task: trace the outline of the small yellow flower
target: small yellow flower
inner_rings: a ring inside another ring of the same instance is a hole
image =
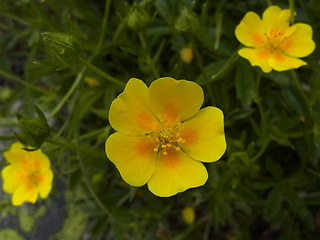
[[[183,61],[188,64],[192,62],[191,61],[193,60],[193,49],[191,48],[183,48],[180,52],[180,56]]]
[[[3,180],[3,188],[5,192],[12,194],[12,205],[20,205],[24,202],[28,202],[35,203],[40,193],[41,198],[46,198],[51,190],[52,186],[53,174],[50,168],[50,162],[46,155],[39,149],[35,151],[27,151],[22,149],[24,146],[19,142],[12,144],[10,150],[5,152],[4,155],[6,159],[10,164],[3,169],[1,173]]]
[[[252,66],[258,66],[265,72],[269,72],[273,69],[277,71],[283,71],[299,67],[308,64],[298,58],[309,56],[315,49],[315,44],[312,39],[312,29],[308,24],[299,23],[289,26],[290,9],[282,10],[277,6],[269,6],[263,14],[262,19],[254,12],[248,12],[235,29],[235,34],[238,40],[247,47],[238,50],[239,55],[249,60]]]
[[[182,211],[182,217],[185,222],[189,224],[192,224],[194,222],[195,218],[195,212],[193,207],[185,207]]]
[[[215,162],[225,153],[226,145],[224,131],[223,114],[221,110],[215,107],[207,107],[200,110],[204,98],[202,88],[194,82],[183,80],[178,81],[169,77],[163,77],[152,82],[149,88],[139,79],[133,78],[129,80],[124,91],[112,102],[109,113],[109,121],[111,125],[117,132],[111,135],[106,142],[106,154],[118,169],[123,179],[132,186],[141,186],[147,183],[149,190],[157,196],[168,197],[191,188],[204,185],[208,177],[207,170],[201,162]]]

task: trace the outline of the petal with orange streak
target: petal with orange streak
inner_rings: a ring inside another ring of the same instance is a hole
[[[164,77],[158,79],[151,83],[149,90],[149,97],[151,106],[154,113],[158,116],[160,120],[171,125],[181,121],[187,120],[196,114],[199,110],[203,102],[204,97],[202,88],[197,84],[193,82],[184,80],[179,80],[179,81],[169,77]]]
[[[248,60],[252,66],[259,66],[262,70],[262,71],[267,73],[271,71],[272,69],[268,61],[270,56],[270,52],[265,48],[256,48],[258,49],[250,48],[243,48],[238,51],[238,53],[239,55],[244,58]]]
[[[148,187],[151,192],[156,195],[160,197],[169,197],[178,193],[186,190],[190,188],[198,187],[204,185],[208,177],[208,174],[206,169],[202,163],[191,158],[187,155],[181,151],[177,151],[172,147],[167,149],[167,155],[159,154],[158,157],[154,173],[150,179],[148,183]]]
[[[23,168],[17,167],[14,165],[8,165],[3,169],[1,173],[3,180],[3,190],[8,193],[12,193],[17,190],[20,186],[24,184],[27,178],[28,174]]]
[[[281,46],[282,46],[283,51],[288,55],[294,57],[303,57],[307,56],[313,52],[315,48],[315,44],[313,40],[312,39],[312,29],[309,25],[300,23],[296,24],[295,24],[290,28],[294,29],[293,33],[284,40]]]
[[[264,25],[265,30],[268,36],[271,37],[271,34],[275,32],[282,32],[284,33],[289,27],[290,10],[288,9],[283,10],[277,6],[270,6],[265,10],[263,14],[262,21]]]
[[[150,137],[145,136],[141,137],[133,137],[124,135],[120,133],[114,133],[107,139],[105,149],[108,157],[115,165],[119,171],[124,181],[133,186],[141,186],[145,184],[150,178],[154,171],[155,167],[156,158],[156,154],[153,149],[157,147],[157,143]]]
[[[38,192],[36,186],[30,182],[26,182],[26,183],[22,185],[13,193],[12,200],[12,204],[16,206],[19,205],[20,205],[24,202],[28,202],[35,203],[38,197]]]
[[[239,25],[237,26],[235,30],[235,34],[238,40],[243,44],[248,47],[260,47],[266,44],[266,38],[264,34],[264,27],[262,22],[260,18],[256,13],[252,12],[248,12],[241,21]]]
[[[41,198],[46,198],[50,192],[52,188],[53,174],[51,170],[49,168],[38,173],[35,177],[37,184],[37,188]]]
[[[197,160],[204,162],[212,162],[216,161],[221,158],[224,153],[226,149],[226,143],[224,131],[224,119],[223,112],[219,109],[215,107],[207,107],[200,110],[198,114],[191,119],[183,123],[181,128],[179,131],[180,136],[184,141],[181,143],[179,145],[182,150],[191,157]]]
[[[32,152],[22,149],[22,148],[26,147],[19,142],[16,142],[11,145],[9,150],[3,153],[7,161],[13,165],[21,167],[25,169],[29,169],[30,167],[30,159],[32,159]]]
[[[303,65],[307,65],[307,63],[297,58],[291,57],[284,54],[280,52],[276,52],[270,57],[269,62],[270,66],[274,69],[278,71],[283,71],[291,69],[294,69],[298,68]]]
[[[150,132],[155,129],[157,125],[157,121],[150,109],[149,104],[148,87],[140,79],[133,78],[128,81],[124,91],[112,102],[109,112],[109,121],[111,126],[117,131],[127,135],[134,136],[142,135]]]

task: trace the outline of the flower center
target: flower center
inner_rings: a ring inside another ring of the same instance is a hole
[[[28,183],[33,185],[37,185],[38,183],[38,174],[37,172],[33,172],[31,173],[30,173],[27,179]]]
[[[182,138],[181,138],[179,132],[178,134],[178,129],[180,128],[182,124],[180,122],[175,125],[176,126],[171,127],[167,127],[163,125],[160,126],[159,130],[155,131],[153,134],[154,138],[157,143],[157,146],[152,150],[155,152],[162,152],[163,156],[168,154],[167,149],[173,147],[176,151],[180,151],[179,143],[183,143],[186,141]]]
[[[279,50],[281,51],[282,49],[282,45],[283,41],[288,37],[284,37],[284,32],[276,29],[272,29],[274,30],[271,30],[269,35],[265,34],[267,33],[264,34],[267,40],[266,46],[271,53],[272,53]]]

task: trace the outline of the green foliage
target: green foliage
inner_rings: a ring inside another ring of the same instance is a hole
[[[0,238],[2,239],[19,240],[24,240],[24,238],[19,235],[17,231],[13,229],[7,228],[8,229],[4,229],[0,230]]]
[[[303,59],[309,64],[296,70],[265,73],[238,55],[239,44],[234,34],[234,29],[245,14],[250,10],[261,14],[270,1],[235,1],[147,0],[134,2],[125,0],[88,1],[82,0],[24,0],[10,1],[0,2],[0,138],[3,150],[15,139],[35,148],[41,148],[50,158],[55,175],[53,189],[47,200],[38,202],[35,207],[49,211],[51,202],[64,193],[67,197],[67,217],[54,236],[58,239],[81,239],[84,235],[96,239],[249,239],[261,239],[267,235],[271,239],[315,239],[319,236],[320,184],[320,129],[319,6],[318,1],[295,1],[296,21],[312,25],[316,47],[315,53]],[[134,188],[123,182],[117,170],[104,154],[105,141],[112,131],[108,121],[108,111],[111,103],[123,89],[129,78],[138,77],[148,84],[160,76],[167,76],[194,81],[203,87],[205,98],[204,106],[216,106],[223,110],[225,117],[225,131],[227,139],[227,151],[221,160],[206,165],[210,176],[204,187],[189,190],[170,198],[157,198],[146,187]],[[19,232],[31,234],[35,231],[37,211],[34,216],[22,208],[9,207],[9,197],[1,192],[0,223],[9,217],[17,215],[20,225]],[[195,222],[188,227],[182,220],[181,211],[186,206],[193,206],[196,212]],[[193,48],[194,58],[190,64],[183,63],[178,52],[185,47]],[[0,230],[0,239],[21,239],[13,229]],[[271,1],[284,8],[289,8],[287,0]],[[90,85],[86,78],[94,78],[98,85]],[[0,161],[1,169],[5,166],[4,161]],[[37,118],[34,110],[36,104]]]

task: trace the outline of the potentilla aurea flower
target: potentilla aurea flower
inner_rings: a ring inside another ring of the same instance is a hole
[[[248,12],[241,21],[235,30],[235,35],[240,42],[246,46],[238,51],[239,55],[249,60],[252,66],[258,66],[265,72],[269,72],[273,69],[277,71],[283,71],[297,68],[308,63],[298,58],[309,56],[315,49],[315,44],[312,39],[312,29],[309,25],[301,23],[294,24],[291,26],[289,25],[290,13],[289,9],[282,10],[277,6],[269,6],[263,14],[262,19],[254,12]]]
[[[50,162],[47,156],[39,149],[35,151],[27,151],[23,149],[25,147],[20,143],[17,142],[12,144],[9,150],[3,153],[6,159],[10,164],[3,169],[1,173],[3,180],[3,190],[8,193],[12,194],[12,205],[20,205],[24,202],[36,203],[39,193],[41,198],[46,198],[51,190],[52,186],[53,174],[50,168]]]
[[[124,91],[112,102],[109,113],[109,121],[111,125],[117,132],[111,135],[106,142],[106,153],[108,157],[115,165],[126,182],[133,186],[141,186],[147,183],[149,190],[157,196],[166,197],[174,195],[185,190],[203,185],[208,177],[207,170],[201,162],[215,162],[225,153],[226,145],[224,130],[223,114],[221,110],[215,107],[207,107],[200,110],[204,98],[202,88],[194,82],[183,80],[178,80],[168,77],[163,77],[152,82],[149,88],[141,80],[134,78],[129,80]]]

